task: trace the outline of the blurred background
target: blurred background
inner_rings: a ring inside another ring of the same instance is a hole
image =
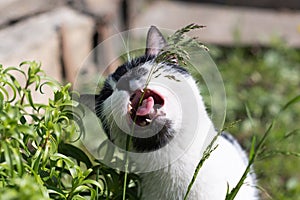
[[[255,165],[259,186],[261,187],[263,199],[274,199],[295,200],[300,199],[300,132],[300,107],[299,103],[294,104],[284,111],[280,112],[286,103],[300,94],[300,0],[273,1],[269,0],[206,0],[174,1],[168,0],[161,1],[155,0],[25,0],[0,0],[0,63],[6,66],[12,65],[16,66],[24,60],[36,60],[41,62],[46,73],[63,83],[74,82],[82,64],[91,51],[99,44],[111,36],[125,30],[136,28],[144,28],[153,25],[162,28],[177,30],[191,23],[196,23],[207,27],[191,34],[197,36],[199,40],[209,47],[211,55],[218,67],[223,78],[227,95],[227,115],[225,127],[234,124],[228,128],[239,140],[245,148],[249,149],[252,135],[261,137],[272,120],[276,117],[277,121],[265,145],[264,151]],[[112,44],[107,43],[107,51],[102,52],[90,61],[91,71],[96,72],[102,60],[110,60],[115,57]],[[111,65],[110,71],[116,67]]]

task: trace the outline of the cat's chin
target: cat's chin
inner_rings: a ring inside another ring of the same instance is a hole
[[[162,134],[161,130],[165,130],[165,127],[166,123],[171,124],[172,120],[166,118],[166,113],[165,115],[164,109],[160,109],[154,112],[153,115],[155,116],[146,116],[140,117],[133,119],[130,113],[129,112],[127,116],[128,126],[128,130],[132,131],[131,135],[135,137],[144,138],[148,138],[153,136],[160,132]]]

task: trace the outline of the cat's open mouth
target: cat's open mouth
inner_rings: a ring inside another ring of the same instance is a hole
[[[159,109],[163,107],[164,103],[164,99],[162,95],[155,91],[150,89],[146,89],[142,90],[137,90],[132,94],[130,98],[130,102],[128,106],[128,111],[131,118],[135,124],[139,125],[140,126],[145,126],[151,123],[153,119],[164,114],[163,112],[159,111]]]

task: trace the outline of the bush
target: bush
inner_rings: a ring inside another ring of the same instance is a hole
[[[20,64],[20,67],[11,67],[5,68],[0,65],[0,186],[0,199],[11,200],[34,199],[38,200],[51,199],[119,199],[122,197],[123,185],[122,186],[123,178],[122,173],[113,170],[95,161],[91,161],[87,154],[79,148],[74,145],[75,140],[79,138],[83,133],[80,127],[82,114],[80,108],[77,102],[71,99],[71,93],[69,92],[70,84],[62,86],[57,82],[46,76],[42,70],[40,64],[35,62],[25,62]],[[50,88],[52,92],[52,96],[47,103],[36,103],[31,93],[35,92],[42,96],[44,87]],[[127,190],[132,199],[137,199],[137,184],[131,184]],[[136,183],[138,179],[135,175],[128,174],[128,182]],[[74,108],[79,108],[75,113]],[[24,87],[21,83],[23,79]],[[20,78],[20,73],[23,78]]]

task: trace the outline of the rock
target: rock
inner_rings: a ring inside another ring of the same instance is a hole
[[[42,68],[46,73],[48,75],[61,82],[63,81],[63,76],[64,74],[68,81],[74,81],[74,78],[81,64],[92,49],[91,40],[93,33],[93,20],[71,9],[64,7],[52,11],[21,22],[0,31],[0,63],[5,66],[16,65],[25,60],[34,60],[42,62]],[[44,101],[45,97],[42,98],[36,97]]]
[[[60,81],[62,80],[61,71],[59,46],[59,39],[55,28],[49,25],[45,19],[38,18],[34,18],[24,22],[15,26],[10,27],[0,31],[0,63],[6,66],[12,65],[16,66],[20,63],[27,60],[34,60],[42,62],[43,68],[48,75]]]
[[[26,0],[26,3],[22,0],[1,0],[0,3],[0,27],[3,27],[22,19],[23,18],[29,17],[41,13],[48,11],[56,7],[60,6],[64,4],[64,0],[42,0],[44,1],[38,0]]]
[[[86,58],[92,50],[93,46],[92,41],[93,43],[93,37],[95,30],[95,26],[94,21],[90,18],[81,14],[76,13],[76,15],[73,11],[66,14],[65,10],[61,10],[60,13],[65,16],[63,17],[64,21],[59,25],[59,32],[61,40],[62,48],[61,50],[66,79],[66,81],[73,83],[75,82],[75,79],[80,69],[82,64]]]

